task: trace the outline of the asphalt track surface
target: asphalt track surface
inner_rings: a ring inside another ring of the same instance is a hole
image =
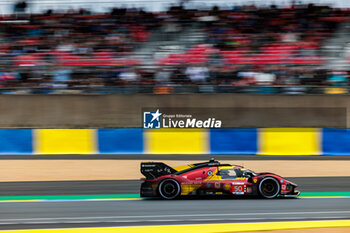
[[[11,229],[33,229],[54,228],[87,227],[127,226],[148,225],[195,224],[247,222],[283,221],[306,220],[345,219],[350,219],[350,198],[316,198],[282,199],[267,200],[263,199],[233,198],[229,199],[191,199],[167,201],[163,200],[115,200],[93,201],[57,201],[35,202],[0,202],[0,230]],[[63,181],[41,182],[0,182],[0,196],[41,195],[126,194],[139,193],[140,180],[117,180],[115,181]],[[349,160],[350,156],[255,156],[239,155],[235,156],[229,155],[145,155],[59,155],[51,156],[47,155],[39,156],[6,156],[0,156],[1,159],[104,159],[185,160],[204,160],[214,157],[220,160],[256,160],[260,159],[269,160],[286,159],[305,160]],[[350,191],[350,177],[289,177],[288,179],[298,184],[301,192],[343,192]]]
[[[249,222],[284,221],[307,220],[342,219],[350,219],[350,198],[328,198],[317,199],[307,198],[309,199],[276,199],[272,200],[260,199],[245,199],[197,200],[128,200],[106,201],[80,201],[58,202],[32,202],[0,203],[0,229],[20,229],[82,227],[123,226],[150,225],[193,224],[222,223]]]
[[[77,195],[100,194],[135,194],[139,193],[140,184],[140,180],[117,180],[113,181],[109,180],[104,180],[100,181],[72,181],[28,182],[0,182],[0,196],[10,196],[33,195]],[[298,190],[305,192],[350,192],[350,177],[287,177],[287,179],[299,185]]]

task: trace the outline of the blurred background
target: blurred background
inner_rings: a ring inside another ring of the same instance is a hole
[[[268,93],[295,94],[346,94],[349,90],[350,23],[348,18],[350,2],[344,0],[334,1],[316,1],[317,5],[310,1],[259,1],[213,1],[185,0],[177,1],[155,0],[150,2],[141,0],[131,1],[85,0],[62,1],[50,0],[14,1],[5,0],[0,2],[0,93],[6,94],[25,93],[185,93]]]
[[[95,227],[225,223],[239,223],[314,220],[334,220],[330,226],[349,226],[343,232],[350,232],[350,155],[350,126],[350,34],[350,1],[344,0],[283,0],[277,1],[205,0],[0,0],[0,217],[0,229],[39,229],[77,227]],[[257,172],[274,172],[298,184],[301,195],[300,199],[266,200],[182,200],[174,201],[140,200],[140,163],[145,160],[162,161],[172,167],[200,162],[214,158],[225,163],[242,165]],[[223,122],[223,129],[143,129],[144,111],[180,114],[189,114],[200,120],[214,118]],[[133,228],[135,232],[157,232],[141,228]],[[209,232],[206,226],[201,227],[195,232]],[[159,228],[159,232],[169,232],[177,229]],[[295,222],[290,224],[301,229],[301,222]],[[336,225],[346,218],[346,225]],[[107,232],[122,232],[117,228]],[[330,228],[323,232],[337,232]],[[217,229],[210,232],[224,232]]]

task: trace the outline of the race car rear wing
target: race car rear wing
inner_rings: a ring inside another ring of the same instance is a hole
[[[147,179],[154,179],[161,176],[165,175],[172,174],[176,173],[177,171],[171,167],[163,163],[159,162],[142,162],[141,165],[141,172],[146,178]]]

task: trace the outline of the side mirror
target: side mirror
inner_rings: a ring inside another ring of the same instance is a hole
[[[248,177],[249,178],[255,175],[252,174],[254,173],[248,172],[244,172],[243,175],[244,177]]]

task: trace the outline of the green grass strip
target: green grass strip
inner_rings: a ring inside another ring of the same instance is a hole
[[[325,196],[333,197],[350,196],[350,192],[301,192],[300,196],[303,197],[327,197]]]

